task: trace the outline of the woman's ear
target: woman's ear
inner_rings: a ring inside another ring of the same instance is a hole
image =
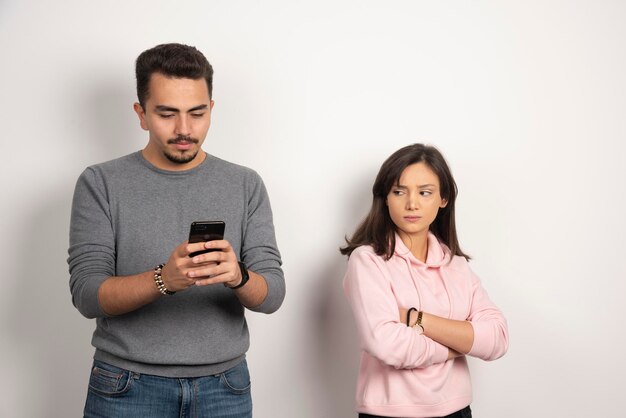
[[[441,203],[439,207],[441,208],[445,208],[446,207],[448,203],[447,199],[442,199]]]

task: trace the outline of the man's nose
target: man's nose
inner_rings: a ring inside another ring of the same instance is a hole
[[[176,129],[176,133],[177,135],[188,136],[190,135],[190,124],[187,116],[185,115],[181,115],[177,118]]]

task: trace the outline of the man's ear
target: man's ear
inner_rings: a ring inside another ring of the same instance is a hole
[[[147,131],[148,130],[148,126],[146,122],[145,113],[145,112],[141,104],[136,102],[133,106],[134,111],[135,111],[138,116],[140,123],[141,128]]]

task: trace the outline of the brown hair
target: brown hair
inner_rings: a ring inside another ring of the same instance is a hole
[[[213,68],[204,55],[194,47],[176,43],[158,45],[141,53],[137,58],[135,68],[137,87],[137,94],[140,105],[145,109],[145,103],[149,96],[149,84],[150,78],[153,73],[159,73],[169,77],[180,78],[187,78],[195,80],[205,78],[207,85],[210,99],[212,94]]]
[[[340,252],[349,257],[356,248],[363,245],[371,245],[376,253],[386,259],[391,258],[395,249],[395,237],[396,227],[391,218],[386,203],[387,196],[393,186],[397,185],[404,169],[413,164],[423,162],[439,177],[441,198],[447,200],[447,205],[440,209],[434,221],[430,226],[430,231],[443,243],[450,249],[452,255],[462,256],[469,260],[471,258],[461,250],[458,241],[455,222],[455,202],[457,194],[457,187],[451,172],[443,156],[435,147],[422,144],[412,144],[393,153],[382,165],[372,188],[373,198],[372,206],[369,213],[365,219],[358,227],[351,239],[346,237],[347,246],[340,248]]]

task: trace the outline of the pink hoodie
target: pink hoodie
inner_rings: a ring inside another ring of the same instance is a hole
[[[344,282],[344,290],[352,309],[360,338],[362,351],[356,398],[358,412],[399,417],[433,417],[444,416],[463,408],[472,402],[472,391],[468,366],[465,356],[447,361],[448,348],[419,333],[399,321],[399,308],[414,307],[425,312],[447,318],[470,321],[474,330],[474,343],[468,355],[487,360],[494,360],[504,355],[508,347],[508,334],[507,323],[501,312],[492,302],[463,257],[455,256],[449,265],[450,251],[429,233],[427,261],[423,263],[415,258],[397,235],[394,255],[387,261],[375,254],[370,246],[358,247],[350,256]]]

